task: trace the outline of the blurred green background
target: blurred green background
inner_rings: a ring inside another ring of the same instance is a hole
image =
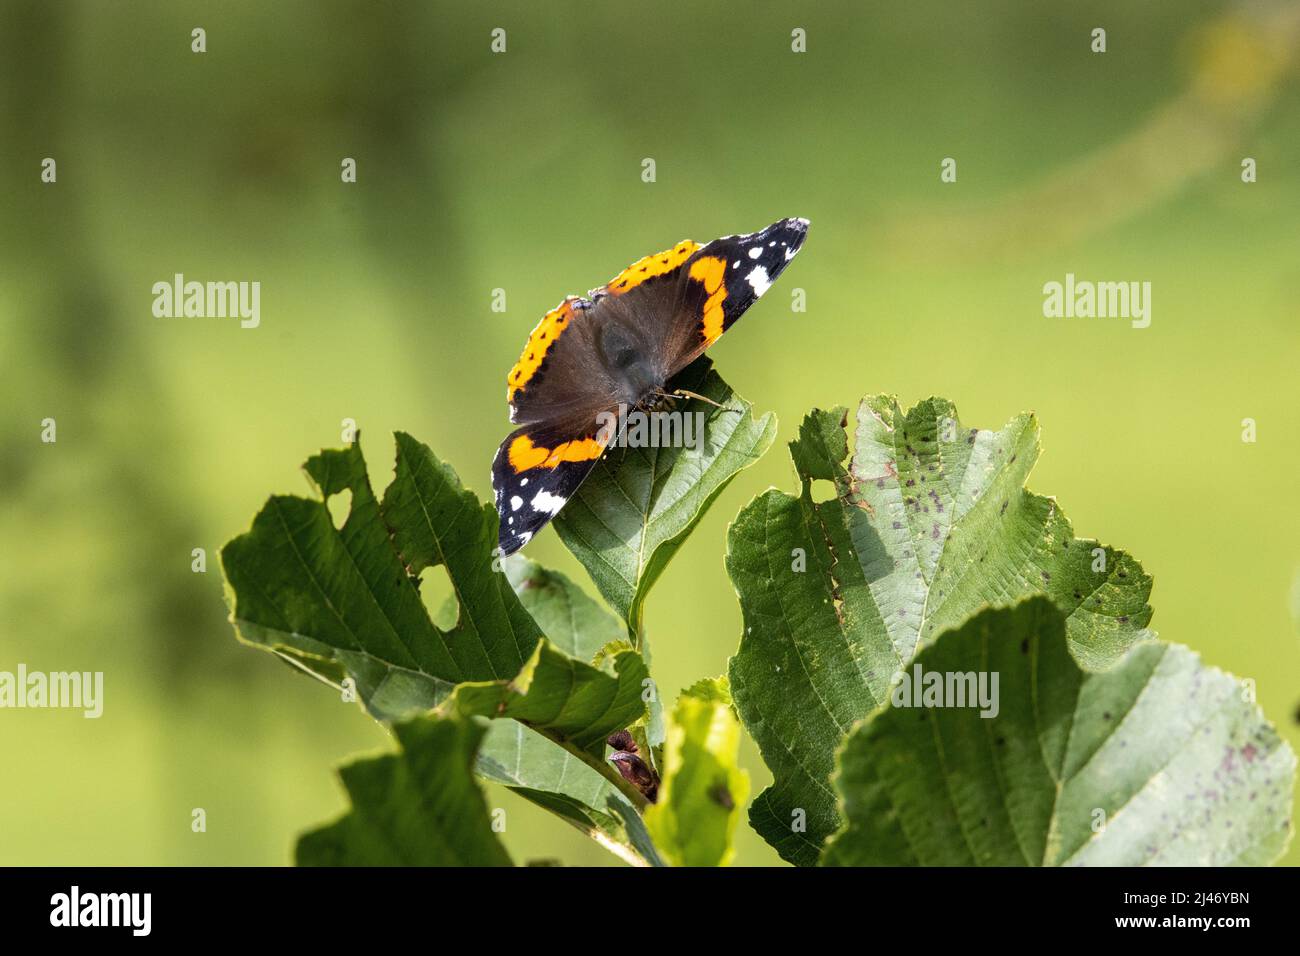
[[[386,743],[381,727],[322,687],[233,639],[216,554],[273,492],[307,492],[297,466],[318,447],[339,445],[342,418],[359,421],[378,486],[388,481],[394,428],[418,435],[486,497],[490,457],[507,430],[504,377],[537,319],[565,295],[599,285],[631,261],[688,237],[704,241],[797,214],[813,220],[807,247],[769,295],[710,353],[741,395],[780,416],[779,445],[721,496],[652,593],[646,615],[664,693],[723,671],[739,640],[740,612],[723,567],[726,525],[744,503],[769,485],[795,485],[785,446],[805,411],[885,390],[909,404],[935,393],[955,400],[966,424],[995,428],[1025,408],[1040,413],[1045,449],[1030,485],[1058,498],[1078,533],[1130,550],[1155,577],[1153,627],[1221,668],[1256,679],[1263,710],[1299,745],[1300,651],[1291,609],[1300,553],[1295,487],[1299,462],[1300,100],[1295,3],[1047,4],[675,3],[100,3],[0,2],[0,669],[104,670],[105,715],[96,722],[66,711],[0,711],[0,864],[286,864],[295,835],[344,809],[332,765]],[[1041,286],[1070,272],[1084,279],[1152,281],[1153,324],[1043,318]],[[151,286],[180,272],[193,279],[261,281],[261,328],[243,331],[233,319],[155,319]],[[600,865],[616,861],[561,823],[498,788],[488,800],[509,810],[506,841],[515,857]],[[584,577],[549,531],[527,549],[534,559]],[[778,863],[776,855],[742,825],[737,864]],[[751,743],[742,754],[756,794],[770,779]],[[1108,53],[1089,52],[1091,29],[1107,28]],[[942,158],[957,158],[958,182],[939,182]],[[507,53],[488,51],[492,28],[507,29]],[[191,573],[193,547],[208,549],[208,573]],[[357,159],[358,183],[340,182],[342,158]],[[57,444],[39,442],[43,418],[57,419]],[[57,159],[57,184],[40,182],[42,158]],[[190,832],[191,808],[206,808],[207,833]],[[1244,156],[1258,160],[1258,183],[1240,181]],[[207,30],[207,53],[190,52],[192,28]],[[807,290],[807,313],[790,312],[793,288]],[[791,53],[792,29],[807,30],[807,53]],[[1258,442],[1242,443],[1244,417],[1257,419]],[[490,311],[496,287],[507,289],[508,312]],[[641,182],[644,157],[656,159],[657,182]]]

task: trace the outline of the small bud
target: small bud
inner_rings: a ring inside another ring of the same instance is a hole
[[[653,803],[657,801],[658,782],[654,773],[636,754],[626,751],[617,751],[609,758],[622,776],[645,796],[648,802]]]
[[[624,751],[634,754],[638,753],[638,748],[631,733],[625,729],[610,735],[607,741],[608,746],[617,751]]]

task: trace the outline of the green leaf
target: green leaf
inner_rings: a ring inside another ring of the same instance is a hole
[[[491,568],[497,518],[493,506],[481,504],[426,446],[398,432],[396,474],[380,505],[373,492],[359,445],[321,452],[304,466],[320,495],[319,501],[292,496],[273,496],[255,518],[251,530],[229,542],[221,552],[236,632],[242,640],[278,653],[331,682],[350,675],[368,709],[380,719],[392,719],[437,706],[457,682],[508,678],[519,672],[541,635],[504,576]],[[458,605],[458,621],[450,630],[441,630],[429,619],[418,590],[418,578],[423,569],[445,565]],[[327,506],[329,497],[350,492],[350,508],[341,529],[336,529]]]
[[[503,784],[522,797],[556,814],[623,860],[633,865],[665,865],[638,812],[626,796],[608,779],[585,762],[535,731],[514,720],[498,720],[491,723],[478,755],[476,770],[481,777]]]
[[[1202,664],[1188,648],[1161,642],[1139,643],[1104,673],[1081,669],[1067,649],[1067,619],[1047,599],[1038,596],[1009,609],[986,610],[923,650],[894,699],[914,702],[915,669],[923,675],[998,674],[996,715],[984,719],[975,707],[889,707],[868,718],[850,734],[840,756],[836,781],[848,825],[827,844],[823,862],[829,865],[1160,865],[1211,866],[1268,864],[1281,856],[1289,839],[1296,756],[1265,720],[1238,679]]]
[[[648,687],[648,699],[644,716],[633,725],[628,727],[639,747],[639,754],[656,775],[662,774],[662,752],[666,731],[662,702],[659,696],[657,687],[652,679]],[[608,670],[615,654],[635,649],[629,640],[619,638],[602,647],[593,661],[595,665]],[[651,664],[649,643],[642,634],[639,652],[648,670]]]
[[[569,656],[590,663],[606,644],[624,639],[625,631],[619,621],[603,607],[563,574],[550,570],[516,553],[502,560],[504,571],[520,601],[550,642]]]
[[[445,706],[462,714],[519,720],[579,756],[603,760],[606,738],[615,731],[627,728],[644,714],[643,681],[649,676],[640,654],[625,648],[612,656],[609,671],[572,659],[542,640],[517,676],[508,681],[461,683]]]
[[[673,381],[673,386],[695,392],[725,406],[719,410],[695,399],[678,408],[686,412],[707,414],[700,447],[613,448],[594,468],[553,524],[562,540],[588,571],[603,597],[626,623],[629,635],[640,642],[643,602],[652,585],[715,498],[739,471],[755,462],[772,443],[777,428],[772,413],[755,420],[749,404],[739,399],[712,369],[708,359],[700,359]]]
[[[774,775],[774,784],[753,802],[750,823],[787,860],[804,865],[816,862],[823,840],[839,825],[835,796],[829,784],[834,752],[851,725],[885,701],[890,681],[928,640],[985,605],[1045,592],[1066,612],[1070,650],[1089,669],[1107,666],[1148,633],[1150,580],[1135,561],[1121,552],[1076,537],[1054,500],[1028,492],[1022,485],[1038,454],[1038,427],[1032,415],[1020,415],[999,432],[963,428],[951,403],[929,398],[904,415],[892,397],[865,398],[859,409],[854,455],[850,461],[845,410],[815,411],[806,418],[790,450],[803,485],[799,497],[769,490],[743,509],[730,530],[727,568],[741,600],[745,629],[729,672],[737,708]],[[812,492],[816,482],[828,483],[835,496],[818,503]]]
[[[441,705],[460,681],[501,682],[516,676],[539,648],[539,622],[558,647],[584,661],[625,632],[620,622],[563,576],[517,556],[502,562],[503,575],[491,570],[497,514],[461,486],[454,472],[408,435],[398,434],[396,475],[380,503],[375,498],[359,446],[319,454],[305,465],[320,498],[273,497],[255,520],[251,531],[229,543],[223,553],[237,635],[334,684],[352,676],[363,701],[376,717],[392,720]],[[601,772],[524,726],[505,720],[492,725],[477,764],[484,777],[500,781],[578,826],[628,861],[661,863],[630,800]],[[437,563],[445,565],[455,593],[431,623],[419,593],[418,574]],[[611,698],[613,722],[626,712],[634,722],[644,710],[637,685],[634,705],[628,706],[626,693]],[[330,517],[329,498],[347,492],[352,500],[340,530]],[[597,681],[597,690],[619,687],[617,675]],[[588,729],[584,743],[594,744],[600,732]],[[635,655],[622,663],[625,670],[639,666]],[[587,760],[602,764],[594,746]],[[559,735],[571,726],[546,727]]]
[[[557,814],[621,859],[634,865],[664,865],[639,814],[627,797],[610,780],[559,745],[517,721],[493,721],[480,752],[477,768],[480,776],[503,784],[524,798]],[[598,665],[606,648],[629,647],[623,639],[626,631],[617,619],[568,578],[516,553],[501,563],[517,595],[552,644],[573,658]]]
[[[470,770],[485,730],[468,719],[421,717],[392,726],[400,748],[396,753],[358,760],[341,768],[340,775],[351,802],[351,811],[334,823],[302,835],[297,844],[296,863],[302,866],[510,866],[510,858],[493,830],[484,797]]]
[[[655,842],[675,866],[720,866],[729,863],[734,852],[732,841],[741,810],[749,794],[749,776],[736,765],[741,729],[732,706],[726,678],[701,681],[681,694],[669,718],[665,749],[664,774],[658,802],[647,809],[644,820]]]
[[[460,684],[442,709],[462,714],[514,720],[534,730],[605,778],[636,808],[643,808],[646,798],[605,761],[605,740],[611,733],[629,727],[644,715],[643,684],[649,674],[640,654],[626,647],[613,652],[600,668],[571,659],[542,640],[518,676],[511,680]],[[548,790],[544,783],[549,767],[524,764],[525,759],[555,760],[545,749],[527,748],[521,740],[512,753],[507,737],[497,744],[507,754],[497,762],[506,767],[511,754],[516,758],[514,777],[528,781],[529,790]],[[557,789],[553,791],[560,802],[529,793],[529,797],[553,810],[571,797],[598,801],[591,809],[620,816],[621,805],[603,805],[599,797]],[[603,817],[593,820],[594,830],[609,834],[609,821]],[[649,858],[647,846],[640,846],[636,852]],[[488,775],[496,779],[501,775],[486,767]],[[576,822],[570,812],[563,815],[571,823]]]

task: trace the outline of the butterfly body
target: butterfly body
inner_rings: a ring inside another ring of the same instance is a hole
[[[666,389],[671,379],[698,358],[768,288],[805,241],[808,221],[788,218],[755,233],[724,237],[702,246],[687,239],[664,252],[639,260],[586,297],[570,296],[540,321],[507,378],[510,421],[521,426],[503,441],[493,461],[492,476],[497,508],[501,519],[499,541],[503,555],[518,550],[562,508],[604,452],[612,437],[602,423],[616,410],[657,408],[671,396]]]

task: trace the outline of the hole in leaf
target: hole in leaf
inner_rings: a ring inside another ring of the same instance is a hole
[[[826,479],[817,479],[812,482],[810,491],[812,499],[816,503],[822,503],[833,500],[837,498],[837,492],[835,484],[831,481]]]
[[[341,530],[350,513],[352,501],[352,493],[350,489],[345,489],[337,493],[329,496],[326,501],[326,505],[330,514],[334,526],[337,530]]]
[[[445,565],[439,565],[426,568],[420,574],[420,594],[426,610],[434,624],[442,631],[452,630],[458,622],[460,610],[450,578]]]

